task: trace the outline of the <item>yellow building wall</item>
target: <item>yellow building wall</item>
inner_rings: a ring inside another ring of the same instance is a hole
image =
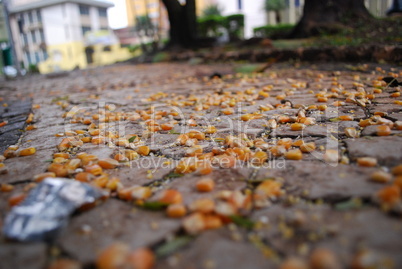
[[[89,46],[94,50],[93,57],[93,63],[88,64],[85,50],[86,46],[81,42],[73,42],[69,43],[47,46],[48,55],[48,59],[39,63],[38,66],[40,73],[45,74],[60,71],[68,71],[77,68],[83,69],[89,66],[98,66],[110,64],[120,61],[126,60],[133,57],[127,48],[121,48],[119,44],[110,45],[110,51],[104,51],[105,45],[101,44]]]

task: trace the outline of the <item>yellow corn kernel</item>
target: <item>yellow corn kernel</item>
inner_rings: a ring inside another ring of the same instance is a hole
[[[179,191],[171,189],[167,189],[162,192],[158,201],[162,203],[171,204],[178,204],[182,203],[183,197],[182,199],[182,195]]]
[[[293,149],[295,150],[290,150],[284,154],[286,159],[291,160],[301,160],[303,155],[301,150],[299,149]]]
[[[90,173],[86,172],[80,172],[75,175],[75,180],[82,182],[90,182],[94,177],[95,176]]]
[[[68,175],[68,171],[63,164],[53,163],[49,165],[47,169],[49,172],[53,172],[57,177],[66,177]]]
[[[150,148],[147,146],[141,146],[137,149],[137,153],[143,156],[145,156],[149,155],[150,151]]]
[[[197,181],[196,185],[196,189],[200,192],[209,192],[213,190],[215,185],[215,182],[211,179],[213,178],[204,178],[198,181]]]
[[[102,174],[103,170],[102,171],[102,167],[100,167],[100,166],[96,164],[91,164],[93,165],[89,165],[85,167],[85,171],[92,174],[97,176],[98,175]]]
[[[301,145],[300,146],[300,150],[304,153],[308,153],[314,151],[316,148],[316,146],[314,142],[310,142],[308,143],[304,143]]]
[[[105,158],[107,159],[102,159],[98,161],[98,165],[104,169],[112,169],[116,168],[119,164],[117,160],[109,158]]]
[[[198,212],[206,214],[209,213],[213,212],[215,208],[215,203],[212,199],[208,198],[203,198],[193,201],[189,206],[189,210],[193,212]]]
[[[389,136],[391,134],[391,130],[389,126],[385,125],[380,125],[378,126],[377,127],[377,135],[380,136]]]
[[[126,150],[125,149],[124,154],[128,159],[129,160],[131,161],[136,159],[139,158],[139,154],[136,151],[132,150]]]
[[[293,131],[300,131],[304,129],[305,127],[305,125],[303,124],[297,123],[293,123],[292,125],[291,123],[290,129]]]
[[[19,156],[27,156],[35,154],[36,150],[36,148],[32,147],[24,149],[23,149],[19,152]]]
[[[58,153],[54,153],[53,156],[54,158],[61,157],[65,159],[69,159],[70,157],[71,156],[67,153],[59,152]]]
[[[372,181],[380,183],[386,183],[391,181],[392,177],[392,175],[383,171],[377,171],[372,174],[371,173],[370,180]]]
[[[182,204],[171,204],[167,207],[166,212],[167,216],[171,218],[179,218],[185,216],[187,212],[186,207]]]
[[[53,172],[47,172],[39,174],[38,174],[33,177],[33,179],[35,182],[39,182],[43,181],[45,178],[52,177],[56,177],[56,174]]]
[[[359,157],[361,158],[357,158],[357,162],[359,166],[369,167],[373,167],[377,165],[377,159],[372,157]]]

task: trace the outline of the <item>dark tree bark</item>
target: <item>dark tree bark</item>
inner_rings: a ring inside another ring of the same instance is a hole
[[[319,34],[323,31],[330,32],[334,32],[346,27],[354,27],[358,22],[370,20],[372,17],[364,5],[364,0],[306,0],[304,7],[303,16],[291,33],[291,37],[300,38]]]
[[[196,25],[197,27],[196,18],[196,7],[195,0],[187,0],[186,4],[182,5],[176,0],[161,0],[167,9],[170,26],[169,34],[170,38],[168,45],[168,47],[173,48],[177,47],[182,48],[191,47],[195,45],[196,35]]]

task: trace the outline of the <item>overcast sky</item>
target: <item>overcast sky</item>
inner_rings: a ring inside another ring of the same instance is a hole
[[[114,7],[108,9],[108,15],[109,23],[110,27],[114,29],[126,27],[127,25],[127,18],[125,0],[107,0],[110,2],[114,3]]]

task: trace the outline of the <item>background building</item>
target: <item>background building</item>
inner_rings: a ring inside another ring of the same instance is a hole
[[[41,73],[45,73],[63,70],[70,70],[76,68],[85,68],[89,65],[99,65],[111,63],[128,58],[130,54],[125,50],[121,50],[117,40],[109,29],[106,9],[114,5],[106,2],[94,0],[13,0],[10,7],[10,22],[18,60],[23,63],[25,67],[37,65]]]
[[[245,15],[245,37],[250,38],[253,34],[253,29],[257,27],[269,24],[270,25],[276,24],[275,15],[273,11],[265,12],[264,8],[265,0],[255,0],[251,1],[239,0],[205,0],[210,4],[212,3],[220,5],[223,9],[223,15],[228,15],[237,13],[241,13]],[[281,23],[292,24],[296,24],[303,14],[304,0],[286,0],[286,8],[280,12],[282,20]],[[384,17],[387,11],[390,7],[392,3],[392,0],[365,0],[366,6],[371,13],[372,14],[377,17]]]

